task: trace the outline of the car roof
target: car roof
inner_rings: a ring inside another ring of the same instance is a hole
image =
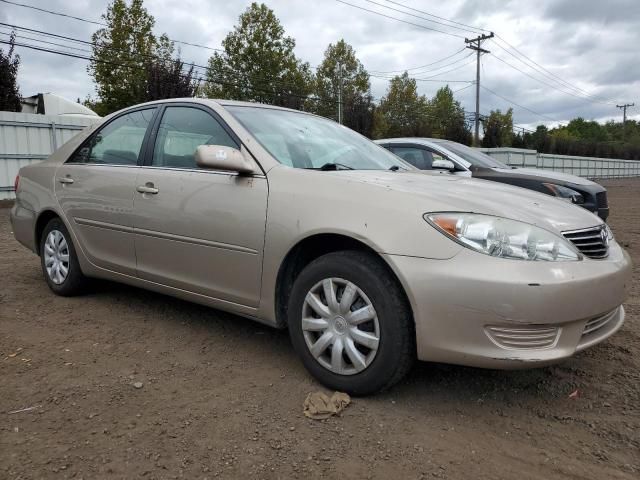
[[[399,138],[395,138],[379,139],[374,141],[377,143],[414,143],[423,144],[427,145],[433,143],[456,143],[449,140],[437,138],[419,137],[397,137]]]
[[[285,110],[300,113],[309,113],[298,110],[256,102],[221,99],[215,99],[195,97],[182,97],[180,98],[176,98],[157,100],[134,105],[127,108],[136,108],[145,105],[153,105],[171,103],[195,103],[209,105],[213,103],[224,107],[229,106],[235,106],[256,107],[268,109]]]
[[[179,97],[181,98],[162,99],[133,105],[112,113],[102,118],[107,119],[113,117],[132,109],[136,109],[142,106],[160,105],[174,103],[192,103],[206,105],[212,107],[219,106],[223,107],[234,106],[251,107],[277,110],[288,111],[310,115],[315,115],[311,113],[293,109],[266,104],[255,102],[230,100],[224,99],[214,99],[195,97]]]

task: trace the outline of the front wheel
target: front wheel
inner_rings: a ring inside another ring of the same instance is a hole
[[[294,283],[288,307],[289,331],[293,345],[305,366],[319,381],[328,387],[355,395],[365,395],[389,388],[403,377],[411,367],[415,356],[415,336],[410,308],[400,287],[381,260],[372,254],[358,251],[342,251],[325,255],[310,263],[300,274]]]

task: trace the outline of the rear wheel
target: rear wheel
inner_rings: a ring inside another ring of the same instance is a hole
[[[73,296],[83,292],[87,280],[81,271],[70,235],[62,221],[58,218],[53,218],[46,226],[40,240],[40,254],[43,273],[48,285],[53,292],[62,296]]]
[[[294,284],[291,294],[288,312],[289,330],[293,345],[308,370],[322,383],[331,388],[357,395],[364,395],[388,388],[401,379],[409,370],[415,357],[415,336],[410,309],[402,291],[381,260],[372,254],[358,251],[344,251],[327,254],[310,263],[300,274]]]

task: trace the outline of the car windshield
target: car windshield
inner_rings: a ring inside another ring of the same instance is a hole
[[[347,170],[351,169],[366,170],[414,170],[411,166],[396,156],[350,129],[327,119],[303,113],[267,108],[239,106],[227,106],[226,108],[260,143],[279,163],[295,168],[324,169]]]
[[[509,169],[512,168],[498,161],[486,154],[478,150],[459,143],[448,141],[436,142],[473,165],[473,166],[487,168],[500,168]]]

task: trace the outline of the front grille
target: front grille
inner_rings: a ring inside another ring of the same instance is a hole
[[[485,330],[490,339],[499,346],[506,349],[540,349],[553,347],[557,340],[559,328],[556,327],[538,326],[533,326],[517,328],[493,326],[487,326]]]
[[[583,331],[582,336],[584,337],[591,334],[596,332],[606,326],[615,316],[618,311],[618,307],[612,311],[598,317],[589,320],[586,324]]]
[[[608,204],[607,193],[605,190],[604,192],[600,192],[596,194],[596,200],[598,208],[608,208]]]
[[[608,254],[608,241],[607,232],[604,225],[600,225],[600,226],[579,230],[563,232],[563,236],[577,247],[580,252],[589,258],[598,259],[605,258]]]

